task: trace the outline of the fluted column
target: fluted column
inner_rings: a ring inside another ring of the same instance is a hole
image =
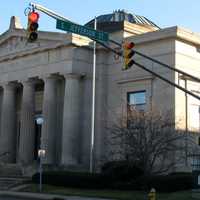
[[[63,123],[62,144],[62,164],[66,166],[77,165],[78,163],[79,149],[80,151],[79,144],[79,132],[80,122],[79,124],[80,118],[80,87],[80,79],[79,81],[80,76],[79,76],[71,74],[65,76],[65,89],[64,102],[63,119]]]
[[[57,119],[57,78],[55,77],[47,77],[49,78],[45,78],[44,83],[45,81],[44,91],[43,108],[42,112],[44,120],[44,122],[42,126],[42,133],[41,146],[46,152],[45,158],[43,158],[43,163],[46,164],[53,164],[55,163],[56,155],[56,137],[55,139],[56,134],[56,130],[57,124],[56,125]]]
[[[21,125],[20,134],[19,153],[19,162],[26,164],[29,164],[33,162],[34,158],[34,153],[35,133],[34,115],[35,107],[35,99],[34,95],[35,91],[34,86],[34,82],[30,81],[24,81],[23,84],[23,92],[21,110]]]
[[[5,84],[3,87],[4,91],[3,92],[2,106],[1,121],[1,153],[6,153],[8,154],[3,157],[4,162],[10,163],[14,163],[16,159],[16,106],[15,89],[15,85],[11,84]]]

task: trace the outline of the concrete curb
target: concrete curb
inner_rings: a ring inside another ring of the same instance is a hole
[[[93,197],[89,197],[73,196],[68,196],[52,194],[35,193],[23,192],[4,191],[0,191],[0,196],[14,197],[18,197],[24,199],[24,200],[28,199],[35,200],[33,199],[48,200],[103,200],[110,200],[112,199],[99,198]]]
[[[26,199],[45,199],[43,200],[55,199],[53,198],[58,196],[57,195],[41,194],[37,193],[21,192],[5,191],[0,191],[0,196],[14,197],[18,197]],[[63,196],[62,198],[64,199]]]

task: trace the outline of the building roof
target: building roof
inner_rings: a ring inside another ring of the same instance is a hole
[[[107,14],[101,15],[96,18],[98,23],[103,23],[108,22],[106,23],[113,22],[120,22],[127,21],[131,23],[142,25],[147,25],[155,27],[160,29],[157,25],[150,20],[143,16],[137,15],[130,13],[127,12],[123,10],[117,10],[110,14]],[[86,26],[93,26],[94,22],[94,19],[93,19],[87,23],[86,22]]]

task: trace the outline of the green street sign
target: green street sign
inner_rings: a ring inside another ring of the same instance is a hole
[[[98,40],[107,42],[109,38],[109,34],[105,32],[99,31],[97,31],[91,28],[75,24],[74,23],[60,20],[57,20],[56,28],[59,29],[66,31],[67,31],[81,35],[86,36],[92,39],[92,38]]]

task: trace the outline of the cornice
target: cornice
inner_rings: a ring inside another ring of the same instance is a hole
[[[138,77],[132,78],[126,79],[128,78],[124,79],[116,80],[117,84],[124,84],[132,82],[136,82],[140,81],[138,82],[143,81],[150,81],[154,79],[154,76],[150,75],[148,76]]]
[[[168,28],[154,31],[130,37],[126,40],[129,40],[134,41],[135,44],[141,44],[145,43],[152,42],[165,39],[171,38],[175,38],[177,34],[176,35],[177,31],[177,27],[170,27],[172,28]]]
[[[181,39],[194,44],[199,46],[200,44],[200,34],[198,33],[193,32],[188,29],[179,27],[177,27],[177,37]]]
[[[48,51],[53,49],[69,46],[75,45],[70,41],[67,42],[59,43],[52,45],[48,45],[41,47],[32,48],[29,50],[25,49],[25,50],[19,52],[8,54],[4,56],[0,57],[0,62],[2,62],[15,59],[18,58],[30,55],[37,53],[42,53],[40,52]]]
[[[150,32],[142,34],[129,37],[127,40],[132,41],[139,45],[140,44],[152,42],[161,40],[172,39],[182,40],[186,42],[187,43],[191,43],[197,46],[199,46],[200,44],[200,34],[196,33],[193,32],[187,29],[176,26],[172,27],[171,27],[163,29]]]

